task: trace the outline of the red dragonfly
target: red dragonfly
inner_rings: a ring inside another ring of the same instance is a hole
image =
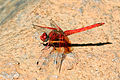
[[[98,23],[88,26],[86,26],[86,27],[73,30],[69,30],[63,31],[51,18],[50,23],[50,25],[53,27],[46,27],[35,25],[33,23],[34,28],[37,29],[44,30],[44,32],[40,37],[40,38],[43,42],[43,44],[47,44],[47,46],[43,49],[41,50],[43,50],[48,47],[50,48],[52,45],[53,47],[52,51],[50,51],[50,55],[53,51],[56,51],[63,54],[62,55],[62,56],[60,64],[59,71],[60,72],[63,60],[65,59],[67,53],[68,53],[72,52],[71,45],[70,47],[71,42],[70,42],[68,37],[69,35],[84,31],[97,27],[102,25],[106,23]],[[51,29],[49,31],[49,33],[47,29]],[[48,32],[45,32],[46,31]]]

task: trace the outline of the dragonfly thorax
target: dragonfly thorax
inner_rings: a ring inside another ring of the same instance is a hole
[[[47,33],[44,32],[40,37],[40,38],[43,42],[47,42],[49,37],[47,34]]]

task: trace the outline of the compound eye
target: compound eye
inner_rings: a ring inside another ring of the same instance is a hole
[[[47,40],[47,35],[48,34],[44,33],[40,36],[40,39],[44,42],[48,41]]]

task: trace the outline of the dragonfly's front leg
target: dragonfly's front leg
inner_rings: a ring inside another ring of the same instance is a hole
[[[50,42],[46,42],[47,46],[46,46],[40,51],[46,50],[44,49],[49,49],[50,48],[49,44],[50,46]],[[44,44],[44,43],[43,42],[43,44]]]
[[[46,50],[44,49],[49,49],[51,46],[52,44],[53,48],[50,52],[49,54],[50,54],[55,50],[56,50],[55,46],[52,42],[51,45],[49,41],[47,45],[48,46],[46,46],[40,51]]]
[[[40,51],[46,50],[44,49],[49,49],[51,47],[47,45],[48,46],[46,46]]]

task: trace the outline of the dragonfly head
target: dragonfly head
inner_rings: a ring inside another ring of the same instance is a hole
[[[49,35],[48,37],[47,33],[44,32],[40,37],[40,38],[43,42],[47,42],[48,40]]]

